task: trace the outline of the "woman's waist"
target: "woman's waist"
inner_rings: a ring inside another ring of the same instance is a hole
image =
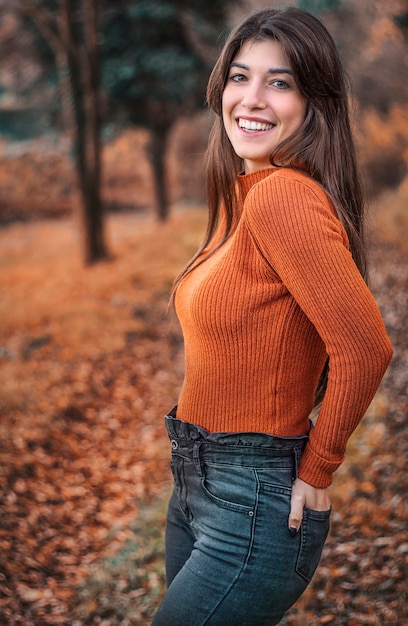
[[[308,434],[290,437],[271,435],[266,433],[245,431],[239,432],[210,432],[196,424],[178,419],[176,406],[165,418],[166,427],[171,444],[173,454],[194,458],[198,453],[205,462],[249,465],[248,463],[258,467],[267,466],[277,460],[300,455],[308,439]]]
[[[222,433],[238,434],[242,433],[263,434],[274,437],[300,437],[308,434],[310,429],[310,417],[313,407],[313,395],[306,402],[292,393],[291,402],[280,399],[279,403],[275,397],[251,398],[246,394],[230,397],[226,394],[211,394],[206,398],[199,394],[195,394],[187,388],[183,387],[178,403],[177,418],[183,422],[192,423],[211,435]]]

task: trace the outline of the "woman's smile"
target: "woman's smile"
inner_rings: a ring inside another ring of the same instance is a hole
[[[259,119],[249,118],[247,119],[242,117],[238,119],[238,126],[246,132],[252,133],[262,131],[268,131],[272,129],[275,125],[271,123],[258,120]]]

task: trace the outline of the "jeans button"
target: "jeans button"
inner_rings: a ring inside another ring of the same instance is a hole
[[[177,450],[178,448],[178,442],[175,440],[171,440],[171,446],[172,450]]]

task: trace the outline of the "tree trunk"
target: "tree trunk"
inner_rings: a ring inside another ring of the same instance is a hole
[[[67,64],[71,89],[74,122],[73,135],[73,150],[80,197],[84,244],[84,260],[88,264],[107,258],[108,254],[105,242],[103,214],[100,193],[101,166],[99,96],[99,69],[97,39],[95,0],[83,0],[84,41],[82,56],[77,55],[78,45],[74,30],[72,5],[70,0],[62,0],[62,12],[61,29],[67,53]]]
[[[85,159],[87,166],[86,196],[85,209],[87,224],[85,231],[87,236],[86,247],[87,261],[90,263],[107,257],[108,255],[105,243],[102,199],[100,195],[101,183],[101,144],[100,137],[101,131],[100,100],[99,95],[100,73],[97,34],[97,19],[96,0],[83,0],[85,4],[84,18],[85,28],[85,50],[83,86],[84,92],[83,97],[86,123],[85,134]]]
[[[148,150],[149,159],[152,167],[153,173],[155,197],[156,210],[159,221],[166,221],[169,214],[169,204],[168,189],[166,181],[166,153],[168,134],[168,130],[158,129],[152,129]]]

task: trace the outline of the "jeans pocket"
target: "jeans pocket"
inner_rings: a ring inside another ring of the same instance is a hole
[[[291,490],[293,482],[293,474],[294,472],[293,463],[291,460],[284,463],[275,463],[275,467],[256,469],[255,471],[260,484],[267,486],[280,488],[286,488]]]
[[[205,494],[213,503],[222,508],[238,512],[242,512],[247,514],[253,509],[256,496],[256,483],[253,471],[250,469],[238,466],[228,465],[220,465],[204,464],[203,469],[203,477],[201,483],[202,489]]]
[[[302,522],[300,532],[300,547],[296,567],[296,571],[308,582],[310,582],[317,568],[330,527],[330,517],[331,509],[327,511],[316,511],[308,509],[304,509]]]

